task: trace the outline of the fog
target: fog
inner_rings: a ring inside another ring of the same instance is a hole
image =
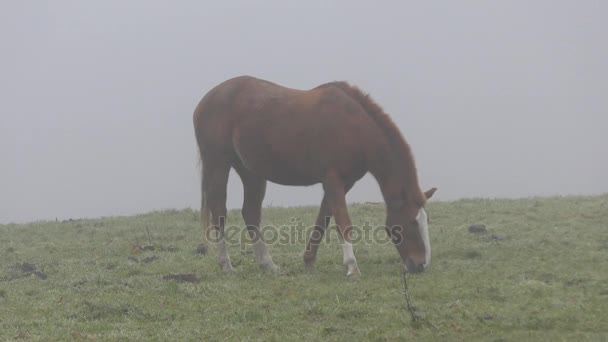
[[[360,1],[231,1],[48,1],[4,1],[0,3],[0,223],[123,215],[168,208],[200,207],[198,155],[192,123],[193,108],[209,89],[230,77],[247,74],[294,88],[308,89],[329,81],[346,80],[363,88],[391,115],[413,149],[422,188],[439,187],[435,201],[472,197],[517,197],[604,193],[608,191],[608,139],[606,133],[608,126],[608,4],[604,1],[465,1],[451,2],[389,1],[378,4]],[[269,185],[264,206],[319,205],[322,188]],[[382,197],[373,178],[365,176],[348,195],[349,202],[380,201]],[[238,208],[243,198],[240,181],[233,172],[229,183],[228,208]]]

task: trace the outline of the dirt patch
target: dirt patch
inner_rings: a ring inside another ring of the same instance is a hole
[[[165,280],[174,280],[177,282],[182,283],[186,282],[191,283],[199,283],[200,279],[193,274],[170,274],[163,276],[164,281]]]
[[[564,282],[564,285],[568,287],[576,286],[584,284],[588,282],[588,279],[576,278]]]
[[[13,270],[20,271],[26,273],[31,273],[37,270],[35,265],[27,263],[23,263],[19,264],[19,263],[11,267]]]
[[[46,274],[38,270],[34,264],[26,263],[18,263],[8,268],[12,270],[16,273],[4,280],[7,281],[11,281],[27,277],[34,275],[39,279],[44,280],[48,278]]]
[[[135,254],[151,251],[170,252],[175,252],[178,250],[173,246],[171,245],[166,247],[161,245],[160,246],[148,245],[141,246],[139,245],[135,245],[132,252]]]
[[[138,258],[131,256],[127,256],[128,260],[132,263],[136,263],[137,264],[141,262],[147,264],[159,259],[156,255],[155,255],[144,258],[140,261]]]

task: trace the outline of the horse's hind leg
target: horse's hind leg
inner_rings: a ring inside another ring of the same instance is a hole
[[[323,238],[325,232],[330,222],[331,218],[331,211],[328,202],[327,196],[324,195],[319,211],[316,221],[315,227],[311,233],[306,248],[304,255],[304,261],[305,267],[307,271],[312,271],[316,260],[316,256],[319,245]]]
[[[278,268],[274,263],[261,233],[260,228],[262,203],[265,195],[266,187],[266,180],[250,173],[243,165],[238,165],[234,167],[242,180],[244,189],[244,198],[242,210],[242,215],[248,230],[249,236],[253,244],[256,261],[260,267],[269,270],[277,270]]]
[[[230,168],[230,163],[219,160],[208,160],[204,175],[206,188],[204,194],[204,206],[202,212],[206,208],[211,214],[211,223],[213,228],[213,232],[211,240],[217,243],[218,257],[218,262],[223,271],[229,272],[233,270],[227,249],[227,245],[224,236],[224,228],[227,211],[226,207],[227,191],[227,185]]]
[[[209,231],[210,222],[210,212],[207,201],[208,185],[209,178],[208,173],[205,169],[205,167],[203,164],[202,170],[201,193],[201,201],[200,218],[202,229],[202,234],[203,234],[202,238],[203,248],[205,242],[209,243],[208,239],[207,239]]]

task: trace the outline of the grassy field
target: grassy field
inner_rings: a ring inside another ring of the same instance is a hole
[[[127,217],[0,225],[0,340],[109,340],[113,341],[196,340],[333,340],[558,341],[607,341],[608,333],[608,195],[588,197],[564,197],[505,200],[477,199],[428,203],[433,254],[431,269],[419,275],[407,275],[412,301],[428,322],[413,322],[407,310],[398,255],[393,245],[361,243],[354,245],[362,276],[346,277],[335,229],[331,229],[327,245],[320,246],[316,272],[304,274],[302,259],[304,241],[288,244],[276,242],[270,247],[274,259],[282,268],[277,274],[259,271],[249,245],[229,247],[236,273],[223,275],[217,266],[213,248],[207,256],[194,253],[201,235],[196,212],[189,210],[172,210]],[[317,207],[264,209],[264,225],[312,225]],[[355,225],[381,225],[385,218],[382,204],[356,204],[349,208]],[[486,233],[468,233],[469,224],[486,224]],[[240,211],[230,211],[228,224],[241,225]]]

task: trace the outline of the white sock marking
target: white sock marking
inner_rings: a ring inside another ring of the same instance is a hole
[[[346,266],[347,270],[347,275],[355,274],[359,273],[359,269],[358,268],[356,259],[353,250],[352,243],[347,241],[343,241],[342,243],[343,249],[343,255],[344,265]]]
[[[347,264],[345,263],[351,262],[355,260],[355,258],[353,250],[352,243],[344,240],[343,245],[344,263]]]

